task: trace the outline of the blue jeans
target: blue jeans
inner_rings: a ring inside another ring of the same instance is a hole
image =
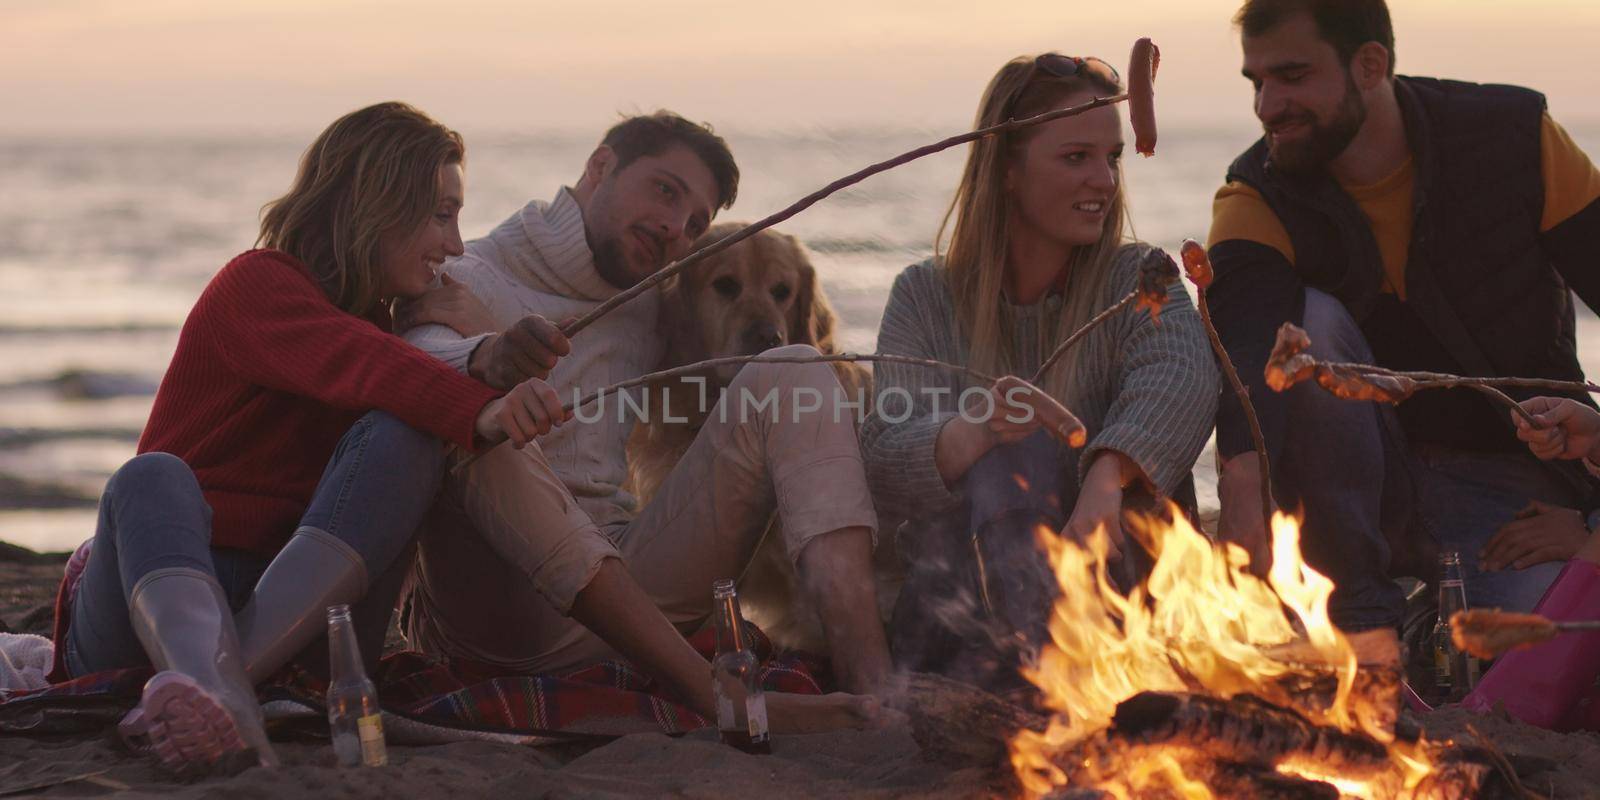
[[[1568,507],[1578,507],[1578,491],[1528,454],[1464,452],[1438,446],[1409,446],[1392,406],[1341,400],[1308,382],[1288,391],[1290,425],[1272,473],[1279,507],[1303,510],[1302,551],[1307,562],[1336,582],[1328,613],[1335,624],[1349,631],[1399,626],[1405,600],[1393,577],[1405,574],[1431,581],[1437,577],[1437,550],[1455,549],[1461,553],[1469,604],[1529,611],[1561,568],[1558,563],[1492,573],[1479,571],[1476,554],[1495,532],[1533,499]],[[1320,360],[1372,364],[1372,353],[1362,333],[1341,303],[1323,292],[1306,290],[1305,327],[1313,343],[1309,352]]]
[[[75,593],[65,655],[67,668],[74,677],[101,670],[149,665],[148,658],[133,629],[128,608],[129,594],[142,576],[158,568],[185,567],[206,572],[218,579],[235,613],[244,606],[270,560],[250,552],[211,547],[211,510],[192,471],[181,459],[165,453],[143,453],[114,472],[102,494],[93,549]],[[300,523],[335,535],[362,556],[373,579],[366,599],[351,609],[369,661],[378,655],[365,649],[375,631],[379,647],[406,569],[411,540],[442,479],[443,448],[440,442],[381,411],[365,414],[340,441]],[[319,664],[308,658],[308,665],[325,668],[326,658]]]
[[[1060,588],[1035,537],[1039,525],[1059,532],[1069,518],[1077,497],[1077,451],[1060,444],[1042,430],[1022,441],[995,447],[973,464],[963,479],[963,505],[960,513],[916,523],[916,531],[899,539],[908,570],[890,625],[891,647],[898,665],[909,669],[941,673],[1000,692],[1027,688],[1016,667],[1032,661],[1048,638],[1048,622]],[[1146,563],[1141,553],[1129,553],[1119,566],[1118,581],[1127,585]],[[1155,512],[1151,498],[1135,493],[1123,505]],[[1193,506],[1193,483],[1186,482],[1174,500]]]

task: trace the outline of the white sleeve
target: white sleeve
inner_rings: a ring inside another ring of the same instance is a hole
[[[479,344],[491,334],[481,334],[465,338],[448,326],[437,324],[426,324],[409,329],[402,337],[411,344],[444,362],[463,374],[468,374],[468,367],[471,355]]]

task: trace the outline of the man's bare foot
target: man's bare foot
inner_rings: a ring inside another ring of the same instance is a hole
[[[772,731],[779,734],[814,733],[848,729],[867,730],[882,729],[906,722],[905,713],[886,707],[876,697],[839,692],[825,695],[806,695],[770,692],[766,694],[768,713]]]

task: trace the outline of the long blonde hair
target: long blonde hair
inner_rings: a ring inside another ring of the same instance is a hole
[[[1012,325],[1003,298],[1011,205],[1006,188],[1006,172],[1038,128],[1026,128],[973,141],[954,199],[935,237],[936,261],[942,261],[959,323],[969,344],[970,366],[992,375],[1012,374],[1017,368]],[[974,127],[989,127],[1011,119],[1023,119],[1056,108],[1072,95],[1088,92],[1097,96],[1113,96],[1122,90],[1109,72],[1084,68],[1071,77],[1060,77],[1037,67],[1034,56],[1013,58],[996,73],[983,94]],[[1098,242],[1073,248],[1059,322],[1041,351],[1047,353],[1101,309],[1096,307],[1116,252],[1124,240],[1126,208],[1119,171],[1118,189],[1111,201]],[[1084,348],[1080,344],[1046,375],[1043,388],[1067,402]],[[947,229],[950,233],[948,249],[938,257]]]
[[[385,233],[414,230],[424,222],[437,205],[439,168],[464,161],[464,144],[460,135],[404,102],[384,102],[349,113],[334,122],[306,149],[289,192],[265,206],[257,246],[282,250],[307,264],[329,298],[341,310],[366,316],[380,304],[379,244]]]

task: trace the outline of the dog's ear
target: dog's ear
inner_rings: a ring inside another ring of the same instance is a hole
[[[820,352],[826,354],[834,353],[833,332],[835,321],[835,315],[817,278],[815,270],[799,241],[793,237],[785,235],[786,245],[792,249],[792,256],[798,267],[798,284],[795,288],[796,295],[794,320],[788,339],[792,344],[811,344]]]

